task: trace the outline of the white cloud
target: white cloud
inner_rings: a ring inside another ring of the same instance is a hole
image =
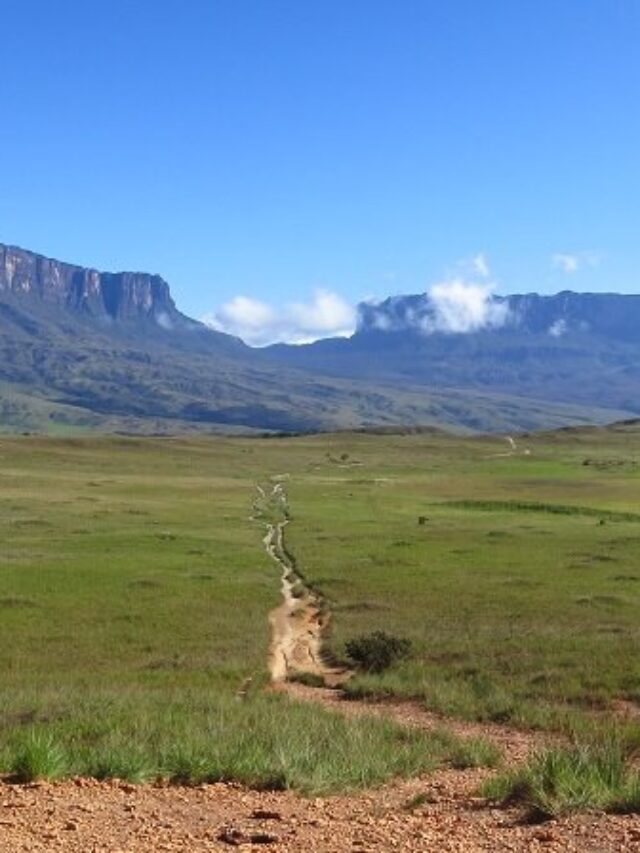
[[[484,253],[480,253],[471,260],[471,265],[474,272],[483,279],[489,278],[490,272],[488,261]]]
[[[318,332],[334,333],[338,330],[352,327],[355,319],[355,312],[353,307],[336,294],[325,290],[317,290],[312,301],[308,303],[293,303],[288,308],[288,313],[300,329],[313,333]]]
[[[374,313],[371,321],[374,328],[380,331],[389,331],[393,329],[393,321],[388,315],[381,311]]]
[[[491,272],[486,253],[481,252],[473,257],[459,261],[446,279],[431,286],[422,297],[391,297],[380,304],[377,300],[365,300],[361,310],[361,320],[364,327],[392,332],[413,329],[429,334],[438,333],[454,333],[463,334],[487,328],[499,328],[513,319],[508,302],[495,296],[496,283],[490,280]]]
[[[456,262],[451,271],[447,275],[452,278],[457,277],[488,280],[491,275],[489,262],[485,252],[480,252],[473,256],[461,259]]]
[[[250,333],[258,332],[262,329],[274,325],[277,320],[277,313],[267,304],[252,298],[239,295],[223,305],[217,312],[207,318],[210,325],[221,330],[226,330],[231,328],[240,329]]]
[[[494,294],[495,284],[489,280],[491,275],[488,259],[483,251],[473,257],[458,263],[459,273],[431,286],[427,294],[433,310],[421,319],[420,326],[428,332],[467,333],[486,328],[497,328],[505,324],[509,317],[509,309],[507,304],[496,299]]]
[[[583,252],[565,253],[555,253],[551,259],[552,268],[569,275],[576,273],[582,268],[587,267],[595,267],[600,263],[601,257],[598,253],[590,251],[581,251]]]
[[[578,255],[555,253],[552,258],[552,265],[554,269],[558,269],[567,274],[572,274],[577,272],[580,264]]]
[[[160,312],[155,318],[158,325],[165,330],[170,331],[173,329],[173,324],[169,315],[165,312]]]
[[[563,336],[567,331],[567,324],[565,320],[561,318],[552,323],[548,330],[548,334],[554,337],[558,338]]]
[[[483,328],[497,328],[504,325],[509,317],[508,305],[495,299],[493,292],[493,285],[470,282],[458,278],[433,285],[428,292],[429,299],[433,307],[433,313],[424,317],[421,323],[423,330],[429,333],[436,332],[463,333],[477,331]]]
[[[319,288],[308,302],[289,303],[279,308],[249,297],[238,296],[223,305],[214,312],[203,317],[202,321],[214,329],[238,336],[252,346],[264,346],[275,342],[306,343],[325,337],[346,337],[354,332],[356,324],[356,312],[353,306],[331,291]]]

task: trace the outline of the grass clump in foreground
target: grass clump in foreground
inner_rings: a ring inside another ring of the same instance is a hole
[[[39,779],[46,779],[55,780],[65,775],[68,770],[67,757],[65,752],[50,734],[45,732],[31,730],[27,736],[20,740],[10,760],[9,766],[14,780],[18,782],[29,782]]]
[[[551,749],[534,756],[524,767],[489,780],[482,790],[483,795],[504,805],[519,804],[524,806],[532,819],[545,820],[575,811],[598,810],[623,813],[640,811],[640,773],[630,767],[623,749],[616,743],[592,745],[578,745],[563,749]]]
[[[112,719],[120,715],[121,727],[109,730],[91,726],[95,710],[86,706],[83,717],[48,727],[46,731],[34,727],[4,746],[9,768],[19,782],[79,775],[101,778],[122,778],[135,782],[161,778],[184,784],[232,780],[260,789],[295,789],[313,795],[376,786],[394,777],[408,777],[428,772],[444,764],[467,767],[495,763],[498,757],[490,745],[478,740],[466,742],[445,732],[425,733],[375,718],[347,720],[324,709],[290,702],[282,697],[256,695],[247,701],[219,698],[212,703],[202,696],[187,707],[173,703],[162,712],[159,706],[138,710],[136,719],[131,708],[118,710],[112,705]]]

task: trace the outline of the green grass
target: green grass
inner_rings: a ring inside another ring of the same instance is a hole
[[[518,501],[458,500],[446,502],[446,506],[452,508],[486,511],[491,512],[514,512],[519,513],[526,512],[576,516],[584,516],[609,521],[623,521],[640,522],[640,513],[621,512],[590,507],[531,501]]]
[[[15,744],[9,758],[9,770],[17,782],[29,782],[40,779],[54,780],[64,776],[68,770],[67,757],[53,737],[48,733],[31,730]]]
[[[315,792],[357,787],[445,762],[494,761],[465,745],[410,739],[406,750],[397,748],[405,734],[360,720],[332,722],[319,708],[300,708],[260,692],[267,682],[268,612],[279,603],[279,572],[262,548],[263,526],[252,518],[256,483],[284,473],[288,496],[286,542],[298,571],[332,609],[330,652],[341,660],[350,639],[379,630],[411,640],[412,656],[383,673],[358,675],[349,685],[351,695],[410,697],[451,716],[557,729],[604,741],[615,731],[622,744],[640,743],[637,717],[620,718],[617,703],[640,703],[640,570],[636,561],[640,539],[640,432],[627,429],[558,432],[516,439],[529,456],[496,457],[505,441],[437,435],[338,435],[275,439],[0,438],[0,770],[26,777],[76,773],[144,779],[161,775],[177,779],[235,778],[255,785],[281,784]]]
[[[15,732],[5,747],[5,767],[19,781],[74,775],[124,779],[140,782],[163,778],[182,783],[235,780],[257,788],[274,789],[294,788],[310,794],[323,794],[377,785],[393,776],[414,776],[447,764],[458,767],[493,764],[500,759],[495,750],[483,741],[463,741],[444,732],[428,734],[374,718],[348,720],[317,707],[289,702],[282,697],[254,694],[244,701],[220,692],[195,691],[183,696],[165,693],[155,696],[140,694],[135,705],[127,697],[103,695],[87,702],[77,695],[71,698],[68,709],[54,722],[28,725],[25,732]]]
[[[279,573],[262,548],[263,524],[250,519],[257,480],[268,480],[290,454],[281,442],[26,438],[0,440],[0,528],[4,545],[0,557],[0,769],[22,780],[80,773],[141,781],[161,776],[178,780],[233,779],[253,785],[321,792],[377,784],[394,775],[414,774],[455,758],[464,747],[453,739],[410,732],[375,720],[344,720],[314,707],[293,705],[280,697],[265,696],[269,610],[279,602]]]
[[[343,659],[348,641],[376,629],[410,638],[414,649],[412,659],[385,673],[359,675],[347,687],[352,695],[416,697],[436,711],[468,718],[570,730],[589,729],[596,718],[615,724],[614,700],[640,701],[640,625],[636,619],[640,602],[640,573],[638,567],[640,480],[634,468],[598,469],[583,465],[584,457],[636,459],[640,454],[639,433],[590,430],[527,437],[518,441],[531,455],[495,458],[498,440],[395,437],[383,442],[331,439],[334,457],[340,447],[362,463],[357,471],[338,471],[319,466],[305,477],[293,478],[290,489],[293,522],[286,535],[307,579],[321,589],[333,610],[331,650]],[[637,731],[637,723],[620,724]]]
[[[502,804],[518,804],[525,807],[533,819],[550,819],[575,811],[593,810],[615,812],[640,812],[640,772],[631,769],[620,744],[610,743],[595,746],[583,745],[571,748],[550,750],[535,756],[522,768],[491,779],[482,789],[483,795]]]

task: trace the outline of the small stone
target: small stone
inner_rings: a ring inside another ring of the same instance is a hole
[[[533,834],[533,838],[542,843],[551,843],[556,840],[556,837],[552,830],[539,830]]]
[[[217,840],[221,841],[232,846],[239,846],[244,843],[248,843],[248,838],[243,832],[233,827],[223,828],[217,836]]]
[[[261,820],[275,820],[279,821],[282,820],[282,816],[279,812],[265,809],[254,809],[250,816],[254,819]]]
[[[250,835],[249,839],[251,843],[256,844],[270,844],[279,842],[279,837],[277,835],[270,833],[266,833],[255,833]]]

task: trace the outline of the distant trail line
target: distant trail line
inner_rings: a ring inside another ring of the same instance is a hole
[[[327,685],[335,686],[343,681],[348,673],[341,669],[329,666],[323,659],[322,648],[323,637],[328,625],[329,615],[319,596],[307,587],[285,545],[283,532],[290,521],[286,491],[282,482],[278,481],[272,487],[270,492],[257,485],[258,497],[254,503],[254,518],[265,521],[266,531],[263,541],[266,552],[281,569],[281,587],[283,603],[269,613],[272,635],[268,664],[272,682],[281,683],[298,674],[307,673],[321,677]]]
[[[509,435],[505,435],[504,438],[507,442],[509,446],[509,450],[505,452],[498,452],[490,455],[486,458],[502,458],[515,456],[519,454],[518,446],[514,438]],[[529,448],[525,448],[521,453],[525,456],[529,456],[531,452]]]

